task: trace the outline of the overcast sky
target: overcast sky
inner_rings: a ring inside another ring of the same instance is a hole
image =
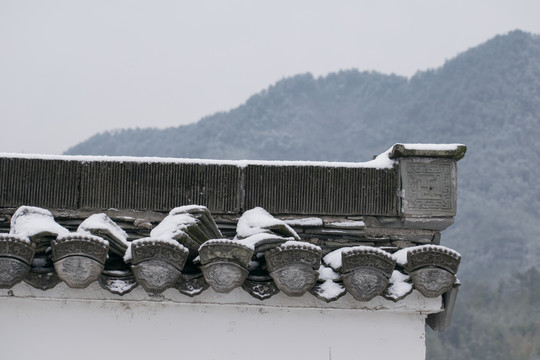
[[[236,107],[246,101],[248,97],[285,77],[307,72],[318,76],[345,69],[373,70],[410,76],[416,72],[441,66],[446,60],[499,34],[518,29],[540,34],[540,1],[459,0],[447,1],[424,0],[356,1],[178,1],[98,0],[86,1],[0,0],[0,121],[2,134],[0,152],[50,153],[59,154],[96,133],[112,129],[134,127],[167,127],[194,122],[204,116]]]

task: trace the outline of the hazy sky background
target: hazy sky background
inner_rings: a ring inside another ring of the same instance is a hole
[[[204,116],[236,107],[246,101],[248,97],[285,77],[309,71],[317,76],[352,68],[411,76],[418,71],[439,67],[448,59],[499,34],[517,29],[540,34],[540,1],[459,0],[447,1],[307,1],[168,1],[108,0],[104,1],[0,0],[0,121],[2,132],[0,152],[46,153],[59,154],[96,133],[112,129],[134,127],[167,127],[194,122]]]

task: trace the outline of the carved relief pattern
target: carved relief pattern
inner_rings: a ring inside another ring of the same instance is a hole
[[[62,281],[58,276],[55,271],[53,271],[42,273],[34,272],[32,269],[26,276],[24,280],[27,283],[36,288],[44,291],[53,288]]]
[[[282,291],[289,296],[302,296],[314,286],[318,278],[318,274],[310,265],[296,263],[286,265],[279,268],[270,273],[271,276],[274,280],[277,287]]]
[[[206,281],[216,292],[223,293],[228,293],[237,287],[241,285],[248,274],[248,271],[244,268],[232,262],[214,262],[202,267],[204,276]]]
[[[269,268],[274,269],[289,263],[301,263],[306,264],[316,269],[320,267],[320,262],[321,252],[319,252],[307,249],[288,249],[286,250],[277,249],[268,251],[265,255]]]
[[[161,260],[148,260],[137,265],[133,265],[132,268],[133,273],[138,283],[150,294],[158,294],[166,290],[166,289],[174,286],[181,274],[177,268]]]
[[[268,299],[281,291],[277,287],[273,281],[254,281],[246,279],[242,285],[242,288],[252,296],[260,300],[264,300]]]
[[[243,245],[229,242],[225,242],[219,243],[204,244],[199,251],[200,258],[203,265],[216,261],[233,261],[242,266],[247,267],[253,254],[253,250]]]
[[[426,297],[431,298],[439,296],[451,289],[456,279],[455,275],[452,274],[446,270],[434,267],[428,267],[420,269],[414,271],[410,274],[416,289]]]
[[[375,254],[355,254],[350,256],[343,256],[343,268],[345,272],[352,270],[359,267],[369,267],[380,270],[389,276],[390,276],[395,266],[395,261],[390,258],[382,256]]]
[[[55,259],[61,259],[73,255],[78,254],[92,257],[96,260],[104,263],[107,256],[108,247],[101,243],[92,241],[85,240],[71,239],[60,241],[52,241],[53,249],[53,254]]]
[[[133,262],[135,264],[152,259],[161,259],[172,264],[181,269],[186,261],[188,253],[187,251],[183,251],[178,248],[168,244],[160,243],[153,244],[140,244],[132,246]]]
[[[66,282],[69,287],[76,288],[85,288],[91,283],[97,280],[103,269],[103,264],[93,259],[82,256],[70,256],[54,262],[54,266],[59,278]]]
[[[101,274],[99,277],[99,283],[101,287],[105,289],[114,294],[120,295],[124,295],[130,292],[139,285],[135,280],[134,276],[126,276],[117,278]]]
[[[175,288],[181,293],[188,296],[192,297],[196,296],[200,294],[209,287],[208,283],[205,280],[203,276],[194,278],[192,277],[188,278],[184,278],[184,276],[181,276],[176,283]]]
[[[404,174],[402,175],[404,196],[403,207],[403,213],[409,213],[430,214],[434,212],[441,214],[455,215],[455,185],[453,182],[454,175],[453,171],[454,167],[452,162],[444,162],[403,162],[403,168]]]
[[[0,242],[0,254],[5,255],[3,256],[13,257],[21,260],[28,264],[30,264],[34,256],[35,245],[12,240],[4,240]]]
[[[21,261],[17,259],[2,257],[0,257],[0,288],[9,288],[21,281],[22,281],[30,269],[30,266]]]
[[[389,282],[387,277],[381,272],[374,269],[362,268],[342,275],[343,282],[348,292],[358,301],[368,301],[380,294],[385,290]]]
[[[426,251],[422,252],[418,252],[409,258],[409,266],[411,270],[414,270],[421,267],[433,265],[436,266],[441,267],[453,273],[456,273],[459,266],[460,261],[461,260],[457,258],[448,254],[436,251]]]

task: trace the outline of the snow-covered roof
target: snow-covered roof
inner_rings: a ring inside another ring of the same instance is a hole
[[[10,195],[0,198],[0,232],[11,233],[0,236],[0,258],[21,259],[30,267],[14,279],[46,291],[62,281],[73,287],[84,287],[95,281],[116,296],[123,296],[140,285],[153,296],[173,287],[186,296],[198,296],[210,287],[219,294],[239,287],[263,302],[280,291],[292,297],[310,293],[324,303],[332,303],[347,295],[361,302],[376,297],[399,303],[415,290],[430,298],[452,290],[461,254],[438,244],[441,230],[450,224],[456,208],[444,208],[445,204],[455,202],[455,164],[467,149],[461,144],[397,144],[370,162],[344,163],[273,161],[229,161],[190,159],[0,154],[0,162],[6,171],[0,175],[0,183]],[[107,245],[108,259],[91,262],[98,257],[90,254],[79,264],[74,258],[94,249],[86,241]],[[440,293],[427,288],[420,273],[428,270],[446,282]],[[423,181],[432,174],[431,166],[445,175],[430,180],[439,184],[428,189],[403,188]],[[70,281],[71,272],[89,268],[95,277],[85,282]],[[77,248],[70,259],[70,240],[77,238]],[[54,257],[58,242],[62,240],[62,258]],[[420,191],[431,192],[424,199]],[[18,255],[9,253],[15,246]],[[67,266],[52,263],[65,261]],[[405,165],[414,171],[403,171]],[[43,273],[59,275],[43,277]]]

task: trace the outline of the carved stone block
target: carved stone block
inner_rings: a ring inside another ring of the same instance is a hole
[[[400,162],[401,196],[401,213],[404,215],[417,215],[430,217],[437,216],[455,216],[456,212],[456,188],[457,184],[456,169],[456,161],[449,159],[409,158],[403,158]]]

